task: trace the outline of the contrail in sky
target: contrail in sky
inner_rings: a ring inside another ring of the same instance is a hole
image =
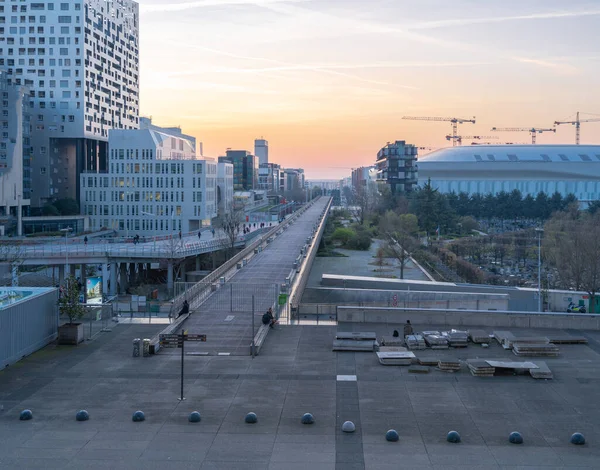
[[[197,1],[191,1],[179,3],[168,3],[152,5],[141,5],[139,10],[143,13],[157,12],[180,11],[197,8],[216,6],[226,6],[245,5],[264,6],[272,4],[285,2],[294,3],[303,2],[309,0],[201,0]]]
[[[408,25],[408,29],[431,29],[452,26],[460,26],[474,24],[499,23],[503,22],[529,20],[555,19],[564,18],[575,17],[596,16],[600,15],[600,10],[590,10],[588,11],[567,11],[559,12],[537,13],[526,15],[496,17],[474,18],[467,18],[440,20],[424,22]]]

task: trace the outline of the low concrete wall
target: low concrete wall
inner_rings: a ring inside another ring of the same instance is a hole
[[[352,289],[346,289],[327,287],[313,288],[305,289],[299,309],[299,314],[314,313],[316,306],[331,305],[413,308],[442,309],[499,310],[509,310],[509,294],[503,294],[423,291]]]
[[[358,307],[338,306],[337,311],[338,322],[379,323],[401,324],[410,319],[413,324],[434,325],[449,327],[467,327],[478,326],[494,328],[530,328],[596,330],[600,330],[600,315],[586,314],[541,313],[523,312],[460,310],[437,309]]]
[[[4,308],[0,309],[0,369],[12,364],[40,349],[56,339],[59,318],[57,305],[58,295],[58,289],[52,288],[17,288],[13,290],[32,291],[31,296]],[[14,288],[6,288],[10,290]]]

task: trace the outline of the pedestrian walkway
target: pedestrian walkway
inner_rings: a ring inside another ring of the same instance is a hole
[[[186,343],[188,351],[194,353],[241,355],[248,355],[254,334],[252,328],[252,300],[254,296],[254,331],[260,327],[262,316],[269,307],[276,304],[280,286],[293,268],[294,263],[318,219],[330,199],[323,197],[318,200],[301,215],[299,219],[280,235],[261,252],[256,255],[224,285],[204,302],[200,307],[182,326],[190,333],[207,335],[207,343]]]

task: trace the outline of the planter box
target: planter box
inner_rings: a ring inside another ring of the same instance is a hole
[[[76,323],[72,324],[64,324],[58,327],[58,343],[60,344],[77,345],[84,341],[84,328],[83,323]]]

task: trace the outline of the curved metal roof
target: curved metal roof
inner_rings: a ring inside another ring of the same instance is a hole
[[[445,163],[458,162],[467,163],[512,162],[516,164],[520,162],[529,162],[590,163],[600,163],[600,145],[473,145],[444,148],[418,158],[419,162],[436,163]]]

